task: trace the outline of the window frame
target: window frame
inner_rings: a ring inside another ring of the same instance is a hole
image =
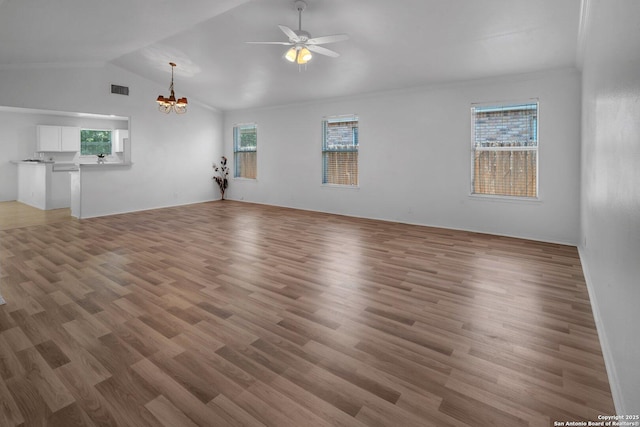
[[[472,103],[470,110],[470,124],[471,128],[470,149],[470,156],[469,197],[481,199],[491,199],[504,201],[525,202],[537,202],[541,201],[540,187],[540,143],[539,134],[540,102],[538,98],[530,98],[530,99],[511,101],[501,101],[477,103]],[[503,151],[507,152],[522,151],[532,151],[536,153],[535,166],[536,173],[535,186],[535,196],[528,196],[501,194],[495,194],[479,193],[475,192],[475,157],[476,151],[493,151],[494,152]],[[536,116],[535,114],[534,128],[532,133],[536,142],[535,147],[497,147],[493,148],[484,146],[481,150],[477,150],[475,143],[476,135],[476,118],[475,113],[476,109],[508,109],[510,106],[514,110],[526,105],[535,105]]]
[[[103,153],[107,156],[111,156],[114,155],[114,140],[113,140],[115,129],[108,129],[104,128],[100,129],[96,128],[88,128],[80,127],[80,149],[78,153],[80,158],[95,158],[98,154],[82,154],[82,131],[91,131],[110,132],[110,138],[111,142],[110,151]]]
[[[359,115],[355,114],[349,114],[326,116],[322,118],[321,126],[322,130],[321,141],[321,185],[324,187],[329,187],[347,189],[358,189],[360,185],[360,175],[359,171],[360,165],[360,157],[359,134],[360,120]],[[344,184],[327,182],[327,167],[325,154],[330,152],[339,153],[357,153],[356,165],[357,169],[356,184]],[[331,122],[354,122],[358,125],[352,128],[353,141],[357,141],[351,145],[356,149],[333,150],[327,149],[327,125]]]
[[[248,180],[255,181],[258,177],[258,169],[257,165],[258,157],[258,127],[256,122],[249,122],[247,123],[238,123],[233,125],[232,133],[233,145],[233,178],[240,180]],[[238,167],[239,159],[238,153],[247,153],[250,152],[255,153],[255,177],[241,176],[242,169]],[[255,149],[251,150],[240,150],[240,139],[239,137],[241,128],[252,128],[255,130],[256,140]]]

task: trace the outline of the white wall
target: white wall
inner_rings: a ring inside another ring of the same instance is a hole
[[[8,113],[0,112],[0,201],[9,201],[17,199],[18,191],[18,166],[10,163],[10,161],[23,159],[32,156],[35,149],[35,129],[32,125],[30,118],[23,114]],[[30,145],[28,141],[34,142]]]
[[[225,113],[224,136],[225,153],[232,160],[232,128],[235,123],[256,122],[258,127],[258,181],[232,180],[228,195],[233,199],[349,215],[468,230],[572,244],[577,244],[579,232],[579,210],[580,74],[575,70],[560,70],[554,72],[470,82],[432,88],[424,88],[273,108]],[[521,101],[539,97],[540,183],[540,202],[518,202],[470,198],[470,109],[472,102]],[[350,113],[359,115],[360,164],[359,189],[345,189],[321,186],[321,121],[323,116]]]
[[[640,2],[633,0],[597,0],[588,2],[590,20],[586,30],[583,76],[581,239],[580,253],[586,274],[618,414],[640,414],[640,325],[638,318],[640,303],[640,25]]]
[[[5,106],[118,115],[130,117],[130,134],[132,167],[122,169],[117,173],[106,173],[103,179],[92,179],[83,189],[99,199],[83,216],[95,216],[174,205],[186,204],[218,198],[211,177],[213,173],[211,163],[221,155],[222,114],[203,107],[194,102],[190,104],[188,113],[180,116],[163,114],[157,111],[155,100],[159,94],[167,91],[166,87],[153,84],[147,80],[114,66],[99,67],[51,69],[0,69],[0,92],[2,96],[0,103]],[[112,83],[130,87],[130,96],[112,95],[109,88]],[[21,157],[26,153],[15,153]]]

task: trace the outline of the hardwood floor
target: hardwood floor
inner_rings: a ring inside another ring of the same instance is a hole
[[[50,210],[41,210],[16,201],[0,202],[0,230],[10,229],[36,225],[47,224],[57,222],[73,220],[70,214],[70,209],[66,208]]]
[[[555,421],[597,420],[597,415],[615,413],[579,258],[573,247],[456,231],[360,219],[228,201],[224,201],[83,220],[66,221],[0,231],[0,291],[8,302],[0,310],[0,426],[238,426],[550,426]]]

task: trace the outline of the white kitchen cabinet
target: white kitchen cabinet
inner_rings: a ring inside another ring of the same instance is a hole
[[[37,144],[36,151],[41,152],[75,152],[80,151],[80,130],[78,127],[43,125],[37,125]]]
[[[37,128],[37,147],[36,151],[42,152],[45,151],[60,151],[60,126],[38,125]]]
[[[61,126],[61,147],[60,151],[65,152],[76,152],[80,151],[80,128],[76,127]]]
[[[113,145],[113,153],[120,153],[124,152],[124,140],[129,138],[129,131],[126,129],[117,129],[113,131],[112,143]]]
[[[47,196],[47,209],[53,209],[66,208],[70,207],[70,173],[67,171],[52,171],[50,175],[50,184],[49,193]]]

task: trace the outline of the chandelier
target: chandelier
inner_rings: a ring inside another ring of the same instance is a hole
[[[171,75],[170,94],[169,98],[159,95],[156,101],[158,104],[158,109],[162,112],[168,114],[173,110],[176,114],[182,114],[186,112],[188,102],[186,96],[176,100],[174,89],[174,67],[176,67],[176,64],[172,62],[168,62],[171,67]]]

